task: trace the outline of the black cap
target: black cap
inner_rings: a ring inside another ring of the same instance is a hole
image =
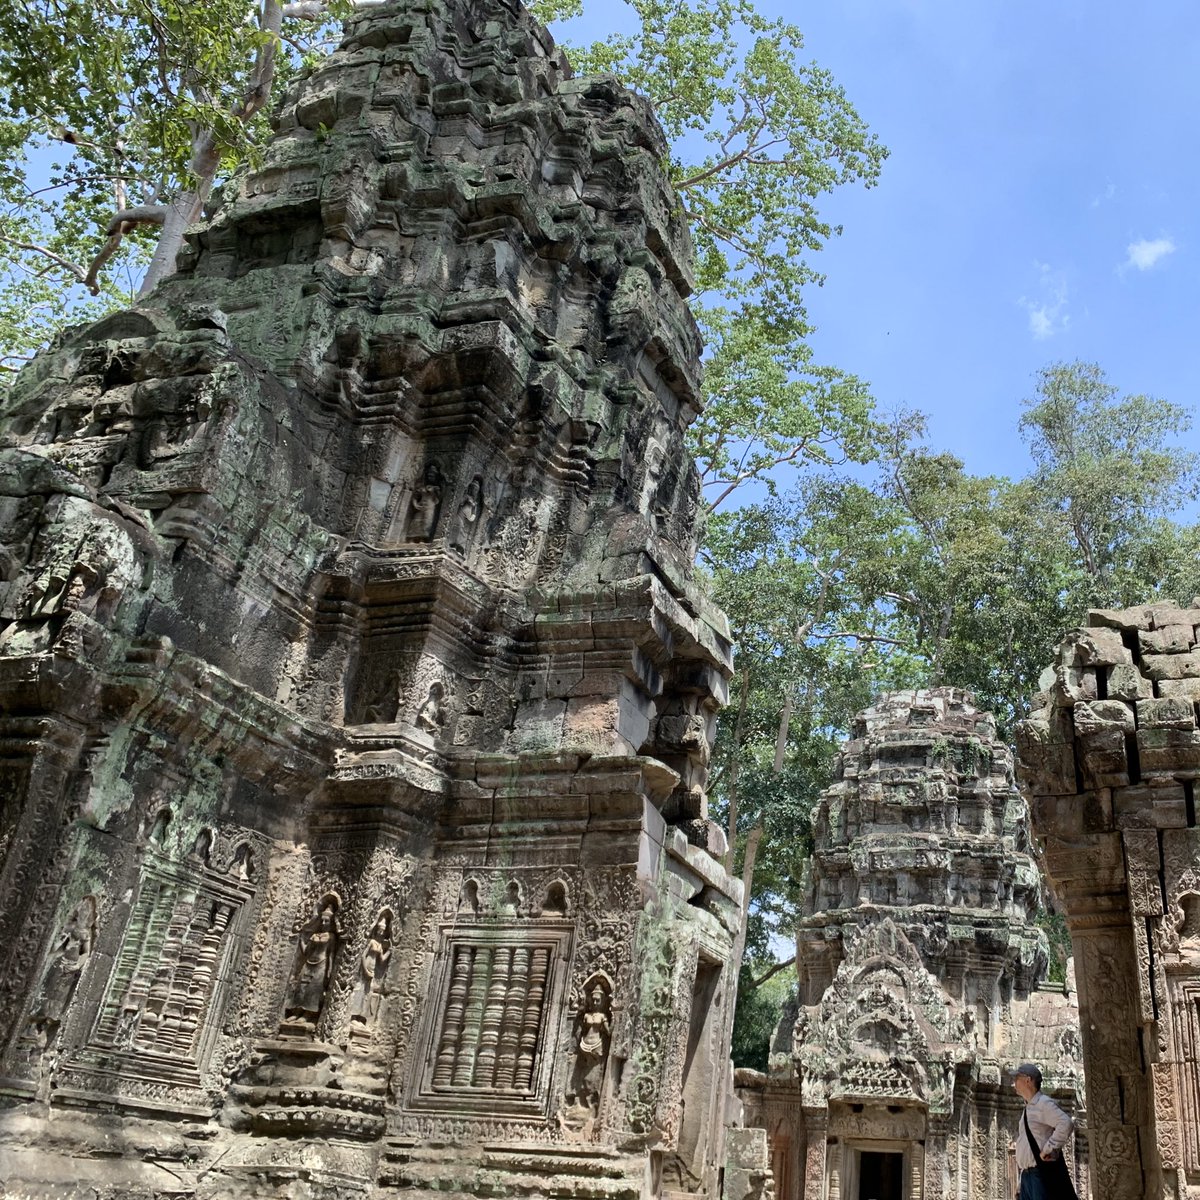
[[[1019,1065],[1015,1068],[1014,1075],[1018,1076],[1023,1075],[1028,1077],[1033,1080],[1036,1086],[1040,1089],[1042,1082],[1042,1074],[1040,1070],[1036,1065],[1027,1062]]]

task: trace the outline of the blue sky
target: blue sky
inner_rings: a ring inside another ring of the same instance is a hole
[[[787,17],[804,31],[807,56],[833,72],[860,113],[891,151],[878,188],[842,190],[825,200],[824,216],[845,229],[816,260],[828,281],[809,297],[818,357],[868,379],[881,408],[918,407],[930,415],[930,445],[954,451],[976,473],[1024,474],[1030,462],[1016,429],[1022,398],[1032,394],[1035,373],[1053,360],[1097,360],[1122,392],[1143,392],[1194,407],[1200,378],[1200,282],[1197,271],[1200,235],[1200,6],[1193,0],[1153,0],[1143,7],[1109,0],[810,0],[802,4],[758,0],[763,15]],[[624,18],[620,0],[595,1],[576,37],[598,36]],[[1192,429],[1186,444],[1200,450],[1200,433]]]

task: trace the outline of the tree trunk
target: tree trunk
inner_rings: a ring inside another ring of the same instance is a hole
[[[168,207],[157,246],[138,293],[139,299],[144,298],[160,281],[175,273],[177,255],[182,246],[185,230],[200,216],[203,200],[199,190],[182,195]]]
[[[744,668],[742,674],[737,720],[735,725],[733,754],[730,762],[728,789],[729,803],[727,825],[727,847],[724,866],[730,874],[734,869],[739,811],[738,796],[738,779],[740,771],[740,752],[742,741],[750,681],[749,670]]]

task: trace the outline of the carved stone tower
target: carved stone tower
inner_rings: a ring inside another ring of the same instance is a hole
[[[287,96],[261,166],[236,180],[147,305],[67,334],[25,371],[0,418],[0,1094],[0,1176],[15,1195],[332,1197],[442,1194],[626,1196],[717,1191],[741,886],[721,869],[722,837],[705,815],[706,761],[730,666],[726,629],[691,578],[699,484],[682,439],[697,410],[698,336],[687,308],[690,247],[662,168],[666,145],[646,105],[608,80],[574,80],[543,29],[509,0],[399,0],[349,21],[344,45]]]
[[[1016,1194],[1007,1157],[1021,1106],[1003,1072],[1024,1059],[1045,1063],[1046,1087],[1073,1101],[1079,1085],[1077,1014],[1063,987],[1038,988],[1047,964],[1045,936],[1033,922],[1040,897],[1040,876],[1030,852],[1027,806],[1014,785],[1011,757],[990,714],[977,710],[963,690],[943,688],[889,695],[861,713],[835,764],[835,779],[813,812],[815,846],[807,902],[797,930],[798,1012],[784,1017],[768,1077],[738,1074],[753,1120],[771,1135],[779,1194],[800,1199],[958,1200]]]

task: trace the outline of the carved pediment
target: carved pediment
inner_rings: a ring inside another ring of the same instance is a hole
[[[860,928],[849,945],[847,955],[819,1003],[800,1010],[795,1031],[796,1058],[806,1096],[819,1103],[834,1095],[892,1096],[932,1102],[934,1091],[941,1091],[945,1065],[955,1060],[966,1035],[961,1016],[954,1011],[949,997],[923,964],[916,949],[889,917]]]

